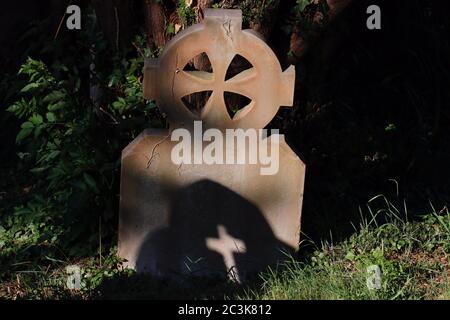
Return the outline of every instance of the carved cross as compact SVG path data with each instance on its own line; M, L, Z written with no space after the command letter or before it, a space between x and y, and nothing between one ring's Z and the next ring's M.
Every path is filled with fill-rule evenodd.
M181 32L168 44L159 59L146 60L144 86L144 94L147 99L155 100L163 113L165 113L173 126L191 126L195 120L202 120L205 128L231 129L240 128L263 128L271 121L278 111L280 106L292 106L295 80L295 69L292 65L284 73L276 56L267 44L262 40L261 36L252 30L242 30L242 12L238 10L222 10L210 9L206 11L204 21ZM193 113L182 103L182 98L190 94L204 91L212 91L212 94L199 116ZM250 99L251 103L245 107L232 117L228 114L224 96L224 92L237 93ZM185 66L195 57L205 52L211 62L213 72L195 71L185 71ZM227 70L236 55L242 56L251 63L252 68L246 70L230 79L226 79Z

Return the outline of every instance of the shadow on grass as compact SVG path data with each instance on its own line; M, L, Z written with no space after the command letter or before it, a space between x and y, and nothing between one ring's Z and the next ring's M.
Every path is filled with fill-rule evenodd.
M122 274L112 278L104 280L99 286L95 288L89 298L91 299L110 300L191 300L218 300L244 298L252 291L257 290L261 287L262 279L256 276L244 284L240 284L220 277L185 278L182 282L165 279L158 279L146 274L139 274L135 273L131 275Z

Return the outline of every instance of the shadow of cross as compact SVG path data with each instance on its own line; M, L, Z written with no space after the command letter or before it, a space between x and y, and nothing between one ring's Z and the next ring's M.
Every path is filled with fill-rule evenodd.
M242 240L232 237L227 231L227 230L222 224L217 227L218 234L218 238L206 238L206 245L208 249L217 252L223 256L224 264L229 275L230 279L240 283L241 281L239 273L236 269L236 262L234 257L234 253L246 253L247 250L246 245Z
M145 64L144 93L145 99L156 100L160 109L167 117L172 127L189 127L197 120L202 120L204 128L230 129L241 128L262 129L273 119L281 106L292 106L295 81L295 67L291 66L284 73L275 54L259 35L252 30L242 30L242 12L238 10L216 10L212 9L207 11L203 23L195 25L179 33L166 47L163 54L157 59L147 59ZM213 92L204 107L198 115L187 108L182 99L187 96L199 92ZM232 93L247 97L251 102L232 117L228 112L224 96L225 93ZM193 58L203 53L207 55L211 63L212 72L200 71L187 71L186 67ZM243 56L253 67L227 79L227 72L235 56Z

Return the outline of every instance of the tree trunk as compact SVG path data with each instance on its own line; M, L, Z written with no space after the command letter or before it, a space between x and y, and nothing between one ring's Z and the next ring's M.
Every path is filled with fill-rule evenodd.
M145 19L147 34L147 45L149 48L156 49L164 47L166 43L166 18L165 14L164 9L160 1L154 0L144 0L145 15Z
M133 6L134 2L126 0L92 0L93 4L99 24L109 42L113 44L114 48L117 50L127 47L130 39L133 35L134 24L133 21Z
M308 47L308 42L301 33L303 31L296 27L293 32L291 38L290 51L290 55L289 59L290 63L296 63L303 56L306 51ZM328 5L328 10L327 17L328 21L332 21L342 11L349 5L350 5L353 0L325 0ZM311 18L313 22L315 20L320 23L319 19L320 20L324 18L320 16L320 13L317 9L315 12L316 14ZM312 4L318 6L321 0L315 0ZM313 34L312 38L316 37Z

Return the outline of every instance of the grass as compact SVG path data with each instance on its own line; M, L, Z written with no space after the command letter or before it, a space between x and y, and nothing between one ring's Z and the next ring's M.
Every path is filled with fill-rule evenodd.
M184 286L166 281L158 281L146 275L139 275L130 270L120 270L117 266L119 260L114 254L116 248L111 248L111 253L102 259L97 256L75 261L82 269L82 289L77 291L71 291L66 288L67 275L64 268L74 262L55 260L33 265L30 261L14 261L11 272L2 274L0 286L0 298L11 299L181 299L189 298L196 299L327 299L390 299L450 299L450 215L447 207L437 210L431 206L431 213L411 221L404 203L395 205L383 196L378 196L369 201L365 210L361 210L362 215L368 217L356 228L353 236L340 243L325 242L317 245L309 241L303 241L301 253L308 252L300 259L290 258L286 263L259 275L258 279L245 286L239 286L233 283L217 279L210 279L201 282L187 278ZM367 282L369 275L368 268L375 265L381 269L381 287L376 290L368 289ZM22 263L24 268L20 269Z
M450 299L450 217L447 207L438 212L432 207L432 213L424 216L418 221L408 221L406 205L401 210L381 195L369 201L368 208L371 220L365 219L353 236L339 244L323 243L312 255L302 262L291 260L285 265L283 270L272 271L263 275L263 284L261 290L248 292L245 298L264 299L388 299ZM378 266L382 272L381 288L377 290L370 290L367 285L369 274L367 269L372 266ZM374 214L370 205L378 199L385 205Z

